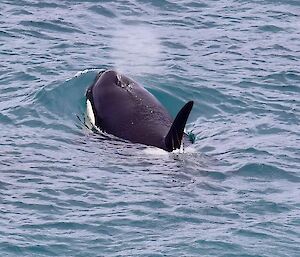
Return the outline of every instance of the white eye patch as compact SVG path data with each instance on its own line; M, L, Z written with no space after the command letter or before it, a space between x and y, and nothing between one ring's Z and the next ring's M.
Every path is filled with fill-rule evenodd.
M90 100L87 99L87 103L86 101L87 107L87 116L89 119L91 123L94 127L96 127L95 122L95 117L94 113Z

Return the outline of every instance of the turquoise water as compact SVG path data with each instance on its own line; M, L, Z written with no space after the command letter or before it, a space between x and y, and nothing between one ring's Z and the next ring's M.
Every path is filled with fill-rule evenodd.
M204 1L188 0L178 1L164 0L80 1L0 0L0 7L0 212L0 256L254 256L300 256L300 172L300 2L296 0L260 0ZM186 128L198 135L192 151L181 154L164 154L105 135L95 134L82 125L85 110L84 95L86 89L92 82L98 70L114 67L147 87L175 115L184 102L193 99L195 104Z

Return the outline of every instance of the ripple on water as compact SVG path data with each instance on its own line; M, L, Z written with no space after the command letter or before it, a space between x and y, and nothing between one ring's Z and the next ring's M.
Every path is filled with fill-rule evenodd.
M154 0L130 1L53 1L49 2L17 0L1 2L0 54L1 58L0 85L0 192L0 252L7 256L99 256L274 256L298 256L299 248L299 95L299 26L298 1L215 1L158 1ZM187 127L198 136L193 148L182 153L165 153L121 140L104 133L95 133L84 127L85 90L93 82L98 70L106 68L121 70L145 86L175 115L181 106L190 98L196 102Z
M270 165L266 164L250 163L251 164L247 164L242 167L237 171L238 175L243 176L256 178L263 177L271 180L275 178L278 179L284 179L289 180L295 182L295 181L299 181L299 177L296 174L290 173L285 170L278 168L275 166Z
M20 24L26 27L31 27L29 28L35 27L39 29L45 30L48 31L48 30L57 32L66 33L84 33L79 29L75 28L75 25L58 20L53 20L45 22L37 21L21 21Z

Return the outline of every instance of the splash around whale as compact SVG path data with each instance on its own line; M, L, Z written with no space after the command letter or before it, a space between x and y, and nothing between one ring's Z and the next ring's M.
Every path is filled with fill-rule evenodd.
M93 83L86 91L87 111L87 115L92 125L99 130L103 131L123 139L128 140L134 143L140 143L145 145L157 147L169 152L180 148L183 141L189 142L188 136L183 132L189 115L193 106L193 101L187 102L178 113L174 120L164 106L147 90L136 82L124 75L114 70L106 70L98 73Z

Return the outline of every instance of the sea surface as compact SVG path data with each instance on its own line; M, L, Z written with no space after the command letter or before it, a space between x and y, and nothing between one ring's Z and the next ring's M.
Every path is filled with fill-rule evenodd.
M0 0L0 256L180 256L293 257L300 256L300 0L202 0L132 0L110 1L82 0ZM168 153L118 139L106 134L93 132L84 126L85 112L85 91L92 83L98 71L112 67L132 78L152 92L174 116L185 102L193 99L195 103L186 128L197 136L192 147L181 153Z

